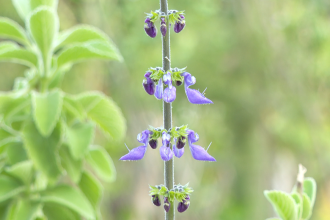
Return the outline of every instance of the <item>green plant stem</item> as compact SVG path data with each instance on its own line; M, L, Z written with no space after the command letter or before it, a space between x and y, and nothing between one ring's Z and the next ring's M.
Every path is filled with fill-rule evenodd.
M167 29L166 36L162 36L162 61L163 69L166 71L170 70L170 29L168 21L167 23ZM164 163L164 178L165 186L169 189L173 189L174 183L174 159L170 159L172 160L166 161ZM167 103L163 100L163 118L164 128L168 130L172 127L172 107L171 103ZM175 218L175 214L174 201L173 204L171 204L169 212L165 212L165 220L174 220ZM160 6L161 12L164 12L167 16L168 6L167 0L160 0Z

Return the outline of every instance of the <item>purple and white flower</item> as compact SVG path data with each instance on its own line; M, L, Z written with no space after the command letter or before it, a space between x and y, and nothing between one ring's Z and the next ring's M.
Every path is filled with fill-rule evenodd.
M185 19L184 21L185 17L181 14L178 16L180 16L176 22L175 21L174 27L174 31L177 33L181 32L184 28L185 26Z
M150 75L153 73L149 71L144 75L146 79L144 80L143 81L143 86L146 92L150 95L154 95L155 93L155 83L150 77Z
M157 30L154 24L148 16L145 20L145 23L144 28L146 33L152 38L156 37L157 33Z

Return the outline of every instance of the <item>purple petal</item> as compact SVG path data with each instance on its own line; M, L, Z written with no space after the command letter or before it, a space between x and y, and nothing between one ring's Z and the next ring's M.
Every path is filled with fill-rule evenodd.
M163 77L163 82L167 85L171 85L171 75L168 71Z
M154 94L157 99L162 99L163 95L163 84L162 79L159 79L158 84L157 83L155 94Z
M164 200L164 210L167 212L169 212L170 208L170 204L171 205L168 200L168 197L165 197Z
M154 95L155 91L155 84L153 80L149 78L146 79L148 80L143 80L143 86L146 92L150 95Z
M130 151L129 152L129 153L121 157L120 160L139 160L143 158L145 153L147 149L147 146L140 146L136 148L135 148Z
M189 144L190 150L194 159L204 161L217 161L212 156L208 154L206 150L200 146L191 144L190 145Z
M165 36L167 31L167 29L165 19L163 16L161 19L161 25L160 29L163 36Z
M170 142L171 138L170 134L166 133L168 132L163 131L162 136L162 141L163 145L164 145L168 146Z
M213 102L209 99L207 98L201 93L197 90L193 89L190 89L189 86L194 85L196 81L196 78L190 75L192 74L186 72L181 75L184 76L185 87L185 91L188 99L190 103L195 104L213 104Z
M150 18L148 18L145 20L145 24L144 27L145 31L149 36L153 38L156 37L157 33L157 31L156 27L155 27L153 22L150 21Z
M199 139L199 135L192 130L187 130L188 138L189 144L197 142Z
M156 140L151 140L150 139L149 144L152 149L156 149L157 147L158 141Z
M176 88L171 85L172 86L168 87L164 90L163 99L165 102L169 103L173 102L176 98Z
M176 146L176 140L174 140L173 149L174 155L179 158L184 154L184 148L178 149Z
M149 139L149 135L150 135L153 133L149 130L145 130L143 131L137 135L137 140L141 143L142 143L146 146L147 146Z
M160 148L160 153L162 160L167 161L171 159L172 159L173 155L173 153L170 147L166 147L166 145L162 145Z

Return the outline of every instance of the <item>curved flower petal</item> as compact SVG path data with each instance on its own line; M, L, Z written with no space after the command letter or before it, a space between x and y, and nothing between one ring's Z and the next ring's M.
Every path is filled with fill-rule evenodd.
M162 145L160 148L160 153L162 160L167 161L171 159L172 159L173 155L173 152L170 147L166 147L166 145Z
M194 159L204 161L217 161L212 156L208 154L206 150L200 146L191 144L189 146L191 152Z
M184 148L178 149L176 146L176 140L174 140L173 149L174 155L179 158L181 158L181 157L184 153Z
M207 98L201 93L197 90L193 89L190 89L189 86L194 85L196 82L196 78L189 73L187 72L182 73L182 75L183 77L184 75L185 90L187 97L190 103L195 104L213 104L213 102L209 99Z
M168 87L164 90L163 99L165 102L169 103L173 102L176 98L176 88L171 85L172 86Z
M156 90L154 94L157 99L162 99L163 95L163 84L162 79L159 79L158 83L156 87Z
M146 147L149 141L149 135L152 134L152 131L148 130L145 130L143 131L137 135L137 140L141 143L143 143Z
M144 80L143 81L143 86L146 92L150 95L154 95L155 91L155 85L154 81L150 78L150 75L153 74L149 71L144 75L146 79Z
M187 130L189 144L197 142L199 139L199 135L192 130Z
M129 153L121 157L120 160L139 160L143 158L145 153L147 149L147 146L140 146L136 148L135 148L130 151L129 152Z

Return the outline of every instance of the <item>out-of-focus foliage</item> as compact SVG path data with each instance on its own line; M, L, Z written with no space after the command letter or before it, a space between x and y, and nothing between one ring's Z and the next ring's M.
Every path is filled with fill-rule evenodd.
M305 0L272 0L268 1L248 0L169 0L169 9L185 10L186 28L179 34L171 33L171 53L172 67L186 68L198 80L194 88L202 90L207 87L206 94L215 104L208 106L192 106L187 100L183 91L177 93L177 98L173 105L173 125L187 124L201 136L201 146L207 147L212 140L209 152L217 158L217 163L200 163L193 161L188 153L175 162L177 184L189 182L195 190L188 211L177 215L177 219L226 219L235 220L264 219L275 214L262 193L264 189L275 189L289 192L295 180L296 165L301 162L309 168L308 173L315 178L319 190L311 220L330 220L330 172L328 168L330 164L330 80L329 76L330 66L330 3L326 0L309 1ZM144 73L148 68L161 65L161 45L160 34L154 39L150 39L143 31L145 13L159 8L159 0L59 0L60 29L66 29L80 23L95 25L110 35L123 55L124 64L114 63L110 65L97 61L77 64L64 78L62 89L67 92L76 94L87 89L98 89L110 94L123 110L128 122L128 133L125 141L130 148L137 147L136 135L149 125L162 126L162 104L145 94L142 83ZM118 175L116 182L107 187L102 210L106 219L125 219L132 220L161 219L164 214L154 207L148 196L148 184L155 185L163 183L163 163L159 159L159 151L150 149L142 162L118 162L119 157L128 152L122 142L112 142L107 145L116 166ZM9 90L16 76L21 76L22 67L2 63L0 87L4 90ZM0 0L0 15L20 20L10 1ZM99 139L98 144L108 143ZM108 72L117 74L104 75Z
M91 59L122 60L121 56L107 35L98 29L90 26L77 26L66 31L59 32L59 21L57 13L57 0L13 0L12 2L25 24L26 30L13 20L4 17L0 17L0 49L0 61L7 61L28 66L24 71L24 77L17 77L14 82L14 90L0 93L0 219L7 220L61 219L65 220L88 219L103 219L100 210L100 201L103 195L103 188L99 179L110 183L115 179L116 171L112 160L104 148L93 145L95 132L97 126L108 138L119 140L124 136L126 128L125 121L120 109L110 98L99 92L87 92L76 95L70 95L60 89L64 74L69 71L74 63ZM7 68L1 66L0 71Z

